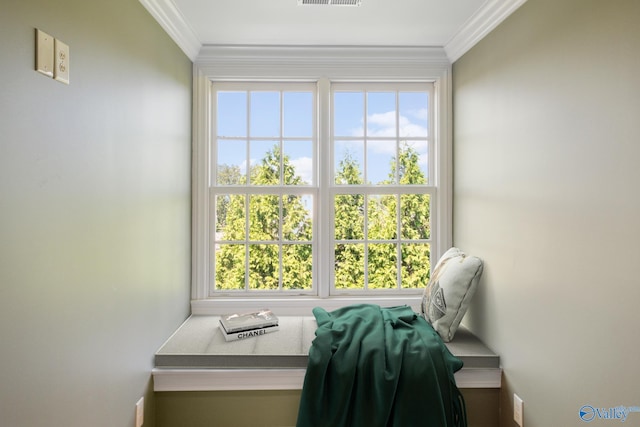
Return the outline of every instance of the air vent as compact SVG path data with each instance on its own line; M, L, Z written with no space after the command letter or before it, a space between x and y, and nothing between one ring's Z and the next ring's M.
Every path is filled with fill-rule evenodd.
M360 6L362 0L298 0L298 5L324 5L345 6Z

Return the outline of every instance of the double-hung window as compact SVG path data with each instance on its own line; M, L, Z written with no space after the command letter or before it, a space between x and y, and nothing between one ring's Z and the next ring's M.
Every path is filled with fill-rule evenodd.
M317 156L316 91L314 84L258 83L233 83L213 82L215 108L212 159L209 166L211 179L210 190L214 207L210 226L213 231L210 241L211 264L210 289L211 295L267 295L275 293L312 294L316 288L313 275L317 261L317 215L314 208L319 196Z
M331 179L326 189L332 209L329 213L328 224L329 232L327 253L333 267L330 294L359 292L370 293L416 291L427 283L430 273L431 221L431 206L435 189L429 178L430 152L429 129L432 93L432 83L413 84L403 83L381 84L336 83L331 85L331 131L327 148L332 159L332 167L326 172Z
M279 78L272 69L248 71L228 65L225 73L204 70L196 84L196 117L194 163L194 312L223 312L236 306L250 308L268 305L281 313L305 312L295 308L321 304L330 308L357 301L416 302L430 276L431 264L450 242L449 171L445 90L448 66L436 67L437 73L420 75L421 68L412 63L400 68L400 75L409 69L415 76L398 78L398 71L385 70L389 77L370 78L371 69L349 66L346 72L340 64L328 65L323 76L310 76L309 69L297 62Z

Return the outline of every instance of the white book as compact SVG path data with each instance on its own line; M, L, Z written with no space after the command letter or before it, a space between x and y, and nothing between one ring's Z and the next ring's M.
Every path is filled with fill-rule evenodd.
M272 310L264 309L259 311L239 314L240 313L227 314L220 317L220 322L225 332L228 333L251 330L252 329L261 328L278 325L278 317L270 311Z
M227 333L221 326L220 330L226 341L232 341L245 339L259 336L278 331L280 326L274 324L274 326L270 326L248 330L229 333Z

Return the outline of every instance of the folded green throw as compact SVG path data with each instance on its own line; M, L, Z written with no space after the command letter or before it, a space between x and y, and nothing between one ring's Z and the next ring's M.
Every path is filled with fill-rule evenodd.
M369 304L348 306L331 312L316 307L313 312L318 324L316 335L309 352L309 360L298 414L297 427L467 427L464 400L455 383L454 373L462 368L462 361L451 354L439 336L428 323L408 306L385 308Z

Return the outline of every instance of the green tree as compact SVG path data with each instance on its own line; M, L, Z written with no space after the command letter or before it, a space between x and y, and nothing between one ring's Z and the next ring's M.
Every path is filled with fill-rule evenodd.
M334 203L336 245L334 270L336 288L364 289L365 285L365 259L367 259L368 287L372 289L397 288L399 264L402 288L418 288L427 285L430 273L430 244L412 241L429 239L430 235L430 196L419 191L397 195L369 195L365 205L365 194L350 194L346 191L335 196ZM278 289L281 282L284 289L310 289L312 282L312 223L302 197L298 195L254 194L248 196L231 194L217 196L224 204L217 203L216 213L225 217L218 218L216 230L222 234L216 253L216 289L245 290L245 275L248 275L249 289ZM277 144L265 156L260 163L250 169L250 184L258 186L287 185L298 185L303 183L287 155L283 157ZM396 158L392 159L388 179L381 185L399 183L406 186L426 184L427 179L419 166L419 157L417 151L403 142ZM336 185L357 185L365 183L357 161L348 152L339 163L336 173ZM244 185L245 181L238 171L222 165L225 183ZM379 240L379 243L363 244L365 223L369 240Z
M216 289L245 289L245 276L247 272L249 289L279 289L281 276L284 289L307 289L311 287L312 267L312 252L311 247L312 227L311 220L300 195L253 194L248 196L242 195L230 195L226 210L226 217L216 222L227 225L222 229L221 241L236 242L243 242L248 231L249 246L238 243L221 244L216 252ZM286 185L302 185L302 179L296 174L288 156L281 156L279 146L275 145L265 156L258 165L253 166L250 171L250 184L257 186L281 185L281 181ZM245 274L247 252L249 269ZM246 230L246 217L248 213L249 230ZM282 266L280 262L280 251L282 251Z
M334 201L334 234L336 240L360 240L364 238L364 196L360 194L337 194ZM334 255L334 262L335 284L336 288L351 288L362 289L364 285L364 245L360 243L343 243L336 243ZM340 162L336 175L336 185L362 184L364 180L360 172L360 168L357 162L348 152Z
M397 195L386 195L370 197L368 205L369 239L397 240L399 231L401 240L429 239L430 231L430 195L419 193ZM369 288L397 288L398 245L390 243L370 244L368 250ZM401 243L399 250L400 254L401 284L402 288L413 288L426 286L430 273L430 246L425 243ZM381 184L392 184L397 182L402 185L427 184L427 179L420 168L418 152L404 141L399 148L398 157L391 160L388 178ZM398 214L400 219L400 230L398 230Z
M220 164L217 169L217 185L238 185L247 180L241 174L240 166L235 165ZM226 227L227 213L231 199L230 195L221 195L216 200L216 232L221 232Z

